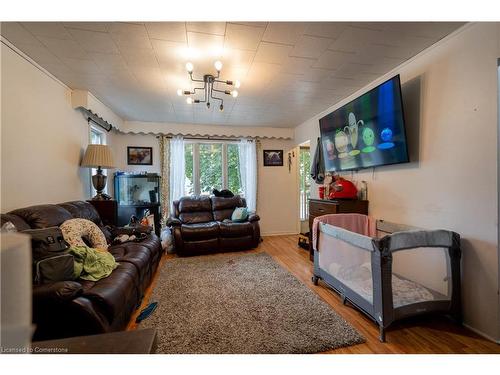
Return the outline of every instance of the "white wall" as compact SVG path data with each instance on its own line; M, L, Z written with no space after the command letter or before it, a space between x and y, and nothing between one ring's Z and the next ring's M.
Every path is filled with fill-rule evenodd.
M497 161L497 60L500 56L500 26L495 22L469 25L363 89L297 127L294 138L297 144L310 139L314 149L319 130L319 118L394 75L400 73L406 113L411 163L377 168L373 175L370 169L353 175L355 179L368 181L370 215L375 217L425 228L443 228L457 231L462 237L463 263L463 304L465 323L491 338L500 339L500 327L498 265Z
M73 110L70 101L70 92L68 88L41 71L2 43L1 50L1 211L6 212L13 209L35 204L54 203L87 198L89 194L89 180L88 169L80 168L79 164L89 138L87 122L80 112Z
M271 235L299 233L299 223L298 200L299 198L297 169L298 155L292 141L274 140L269 140L265 139L260 141L260 146L257 150L258 162L258 199L257 212L261 219L260 223L262 235ZM281 167L263 167L263 149L284 149L284 165ZM288 168L288 152L294 152L291 171Z

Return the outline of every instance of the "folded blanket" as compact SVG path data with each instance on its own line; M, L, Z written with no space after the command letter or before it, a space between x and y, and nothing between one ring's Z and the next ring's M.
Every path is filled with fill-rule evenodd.
M97 281L106 277L108 277L117 266L115 259L112 254L106 251L101 251L85 246L74 246L69 249L69 253L74 256L74 273L75 279L79 278L84 280Z
M354 213L348 214L330 214L317 217L313 220L312 235L312 244L314 249L318 251L317 242L320 222L345 229L346 230L370 237L376 237L376 220L366 215Z

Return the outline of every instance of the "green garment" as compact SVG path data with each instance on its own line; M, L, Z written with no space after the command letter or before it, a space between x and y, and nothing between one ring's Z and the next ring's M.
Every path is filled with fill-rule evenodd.
M97 251L95 249L84 246L74 246L69 249L69 253L74 256L74 273L75 279L79 278L85 280L96 281L109 276L114 269L118 266L113 256L108 252Z

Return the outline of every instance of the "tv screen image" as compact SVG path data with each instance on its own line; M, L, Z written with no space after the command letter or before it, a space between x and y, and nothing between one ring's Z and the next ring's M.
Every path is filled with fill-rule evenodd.
M319 120L321 137L321 145L324 157L326 171L340 171L367 168L384 165L408 162L408 155L399 74Z

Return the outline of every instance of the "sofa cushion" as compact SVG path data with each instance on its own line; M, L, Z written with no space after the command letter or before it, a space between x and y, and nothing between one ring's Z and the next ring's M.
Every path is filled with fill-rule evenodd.
M180 213L179 218L183 224L188 224L205 223L214 221L214 219L211 211L206 211L202 212L196 212Z
M191 196L189 197L184 197L180 198L178 206L179 213L198 212L205 211L212 212L211 199L207 196Z
M21 231L30 229L30 226L20 217L16 215L10 214L1 214L0 216L1 220L0 225L4 225L5 223L10 222L14 225L17 231Z
M233 212L236 207L245 207L245 200L237 196L228 198L218 197L211 197L212 205L214 220L218 221L222 221L226 219L230 219Z
M69 202L65 202L57 205L63 208L70 212L73 218L80 218L89 220L93 222L99 226L102 226L102 222L98 212L93 205L87 202L81 201L73 201Z
M64 208L56 205L49 204L47 205L37 205L19 209L9 212L11 214L21 217L30 227L35 229L59 226L65 221L73 218L70 212Z
M242 223L234 222L219 222L220 232L220 237L236 237L251 236L254 230L252 224L249 222L240 222Z
M181 229L182 236L184 241L196 240L200 240L216 238L219 236L219 226L217 222L208 222L210 223L188 224L182 224Z
M96 282L81 282L83 289L83 296L88 298L96 303L102 310L111 324L115 316L119 315L121 310L125 309L129 304L134 303L138 300L138 293L139 287L138 282L139 278L135 266L126 262L121 262L118 266L109 276Z

